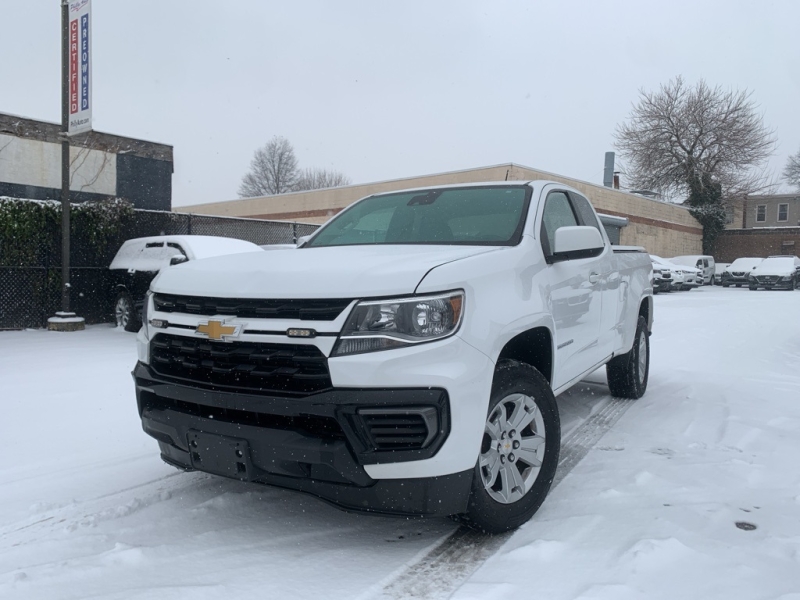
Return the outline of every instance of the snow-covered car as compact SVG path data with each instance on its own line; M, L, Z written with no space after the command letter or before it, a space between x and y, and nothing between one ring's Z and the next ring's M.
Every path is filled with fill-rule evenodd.
M331 219L299 248L198 261L162 271L150 286L145 325L137 335L138 359L134 372L138 408L144 431L156 439L163 459L172 466L309 492L347 509L410 516L461 515L477 528L491 532L507 531L525 522L544 502L557 468L561 438L556 397L604 364L612 395L638 399L647 389L652 311L651 262L642 248L612 246L590 202L578 191L553 181L495 182L400 191L364 197Z
M666 259L671 263L682 266L697 268L701 273L700 277L696 278L697 285L709 285L712 283L715 270L715 259L709 255L682 255Z
M653 290L654 294L671 291L673 282L672 271L670 267L658 262L651 258L651 260L653 267Z
M117 325L132 333L138 331L142 324L141 315L146 293L152 280L163 268L203 258L257 251L262 251L258 246L246 241L224 237L196 235L171 235L136 238L125 241L116 254L109 267L112 278L112 283L108 305L113 307L113 314Z
M721 286L726 287L733 285L737 287L749 284L750 273L759 265L763 262L764 258L748 257L743 257L737 259L724 270L721 277Z
M684 281L681 287L682 290L690 290L703 285L704 279L703 270L691 266L683 265L676 265L676 267L682 271L684 276Z
M650 254L650 258L654 265L658 265L662 270L666 269L670 271L671 279L670 291L678 291L688 289L684 284L686 283L686 275L682 266L676 265L657 255Z
M756 290L762 287L766 289L781 289L792 290L800 288L800 257L787 255L785 256L771 256L766 259L750 272L748 284L750 290Z
M713 285L722 285L722 276L724 272L732 263L716 262L715 264L713 280Z

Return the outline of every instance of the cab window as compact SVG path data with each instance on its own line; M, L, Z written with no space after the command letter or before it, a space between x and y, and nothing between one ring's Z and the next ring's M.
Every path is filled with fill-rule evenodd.
M570 196L571 199L581 225L586 226L591 226L597 229L602 234L602 230L594 211L586 198L571 191Z
M541 233L543 250L546 256L552 256L552 245L554 241L555 232L558 228L568 226L578 226L578 220L566 193L561 191L555 191L548 194L543 212Z

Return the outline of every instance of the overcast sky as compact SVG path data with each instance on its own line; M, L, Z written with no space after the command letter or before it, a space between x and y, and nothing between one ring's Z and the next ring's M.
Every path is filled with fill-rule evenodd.
M711 85L751 90L767 125L775 130L779 145L770 167L779 175L788 157L800 149L800 1L612 0L446 1L316 1L92 0L94 129L174 145L173 206L233 199L255 149L279 134L293 143L300 166L338 169L359 183L511 162L602 184L604 152L612 150L614 127L627 116L640 88L653 89L680 73L690 84L703 77ZM0 111L48 121L60 121L60 13L58 0L24 0L0 4L4 56L0 64Z

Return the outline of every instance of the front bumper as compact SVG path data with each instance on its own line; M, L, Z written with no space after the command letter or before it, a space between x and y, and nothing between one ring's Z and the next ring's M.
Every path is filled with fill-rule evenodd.
M158 375L146 364L138 363L134 371L138 407L144 431L158 440L162 457L167 463L185 470L199 470L237 479L280 486L310 493L346 509L411 516L449 515L464 512L472 483L472 469L441 476L376 480L367 473L367 465L377 462L428 458L438 452L450 433L450 417L447 392L440 389L336 389L301 398L274 397L193 387L170 381ZM361 408L404 407L430 407L438 412L438 426L435 437L425 449L394 452L377 452L369 447L369 435L365 433L358 413Z
M748 283L751 288L781 289L794 289L795 285L793 280L786 281L782 279L774 279L764 280L766 279L757 280L751 278Z
M739 276L733 275L724 275L721 279L721 285L745 285L749 283L749 277L746 275Z
M669 292L672 288L672 279L662 279L660 280L654 280L654 289L659 292Z

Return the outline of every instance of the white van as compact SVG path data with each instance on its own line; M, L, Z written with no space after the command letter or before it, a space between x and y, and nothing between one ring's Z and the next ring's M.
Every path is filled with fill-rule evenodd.
M703 279L702 284L707 285L711 284L713 280L715 269L715 261L712 256L704 255L685 255L674 257L666 260L676 264L699 268L703 273Z

